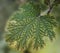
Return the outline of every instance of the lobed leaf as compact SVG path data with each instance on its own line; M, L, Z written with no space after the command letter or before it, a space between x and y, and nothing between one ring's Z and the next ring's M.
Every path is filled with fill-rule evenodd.
M19 12L18 10L14 15L12 15L8 21L7 28L6 26L7 31L5 35L6 35L6 41L11 43L12 42L16 41L17 43L17 47L19 48L23 48L27 46L27 43L29 39L34 38L32 39L34 44L34 48L43 47L45 43L43 39L44 36L47 36L50 40L54 39L52 38L55 37L55 34L53 30L53 26L54 28L56 24L55 19L54 17L49 15L41 16L40 17L38 16L40 12L40 9L36 10L37 8L33 5L29 3L27 3L27 4L19 8ZM54 18L54 19L53 20L53 18Z

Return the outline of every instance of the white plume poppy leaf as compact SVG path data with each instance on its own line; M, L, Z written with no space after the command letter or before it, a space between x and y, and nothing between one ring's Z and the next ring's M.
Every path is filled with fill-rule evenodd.
M56 24L55 20L56 19L52 16L47 15L38 17L39 13L40 13L40 9L38 9L33 5L29 3L19 8L19 12L18 10L14 15L12 15L8 21L8 24L6 28L10 33L6 32L6 41L8 42L12 42L17 41L17 43L18 41L17 46L19 46L19 49L21 47L25 47L27 44L28 40L32 38L33 36L34 48L43 47L45 43L43 39L44 36L47 36L50 40L54 39L52 38L55 37L55 34L53 30L53 26L54 28ZM21 10L22 8L22 12ZM37 10L36 11L36 9L37 9Z

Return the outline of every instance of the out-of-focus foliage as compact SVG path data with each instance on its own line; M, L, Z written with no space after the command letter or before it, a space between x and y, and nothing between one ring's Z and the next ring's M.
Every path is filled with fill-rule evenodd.
M54 40L53 39L55 36L54 30L53 30L56 25L56 21L55 17L51 15L46 15L48 14L41 16L40 17L41 7L39 5L35 5L34 3L27 2L29 3L26 3L22 6L20 7L18 11L13 14L8 21L6 28L6 34L5 32L6 37L6 41L11 43L10 44L12 44L12 42L16 42L15 41L17 42L16 45L17 46L16 49L17 47L22 48L26 48L27 46L27 44L28 40L32 38L33 42L33 46L34 48L43 47L45 43L43 38L46 37L48 37L50 40Z
M50 0L44 0L44 2L47 6L48 5L50 4Z

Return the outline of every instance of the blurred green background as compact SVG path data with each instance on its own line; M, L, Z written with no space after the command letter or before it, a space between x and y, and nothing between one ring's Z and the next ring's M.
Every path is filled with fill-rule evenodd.
M19 6L21 2L18 0L0 0L0 53L7 53L3 51L6 49L4 49L4 45L7 44L4 40L3 36L4 32L4 30L6 23L9 18L10 15L14 12L18 10L18 6ZM51 42L50 40L45 40L47 43L45 47L36 51L37 50L32 50L32 53L60 53L60 5L56 7L55 6L53 11L55 12L51 14L55 15L58 22L58 26L55 30L56 34L56 39L53 39L55 40ZM10 49L10 51L8 52L13 53L21 53L21 52L14 49ZM8 50L7 49L7 51L8 51Z

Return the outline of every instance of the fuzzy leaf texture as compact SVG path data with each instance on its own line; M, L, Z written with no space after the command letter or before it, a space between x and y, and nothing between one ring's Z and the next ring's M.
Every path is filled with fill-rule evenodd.
M20 48L26 47L27 45L28 40L32 38L33 37L33 39L32 39L34 44L33 45L34 48L43 47L45 43L43 39L45 36L49 38L50 40L54 40L53 39L55 36L55 32L54 34L53 27L57 26L56 25L56 22L54 17L49 15L41 16L39 18L40 10L40 9L33 5L29 3L26 3L26 4L19 8L19 10L13 14L10 18L7 23L6 30L5 36L6 34L5 38L6 36L6 41L11 43L15 41L17 42L17 46Z

